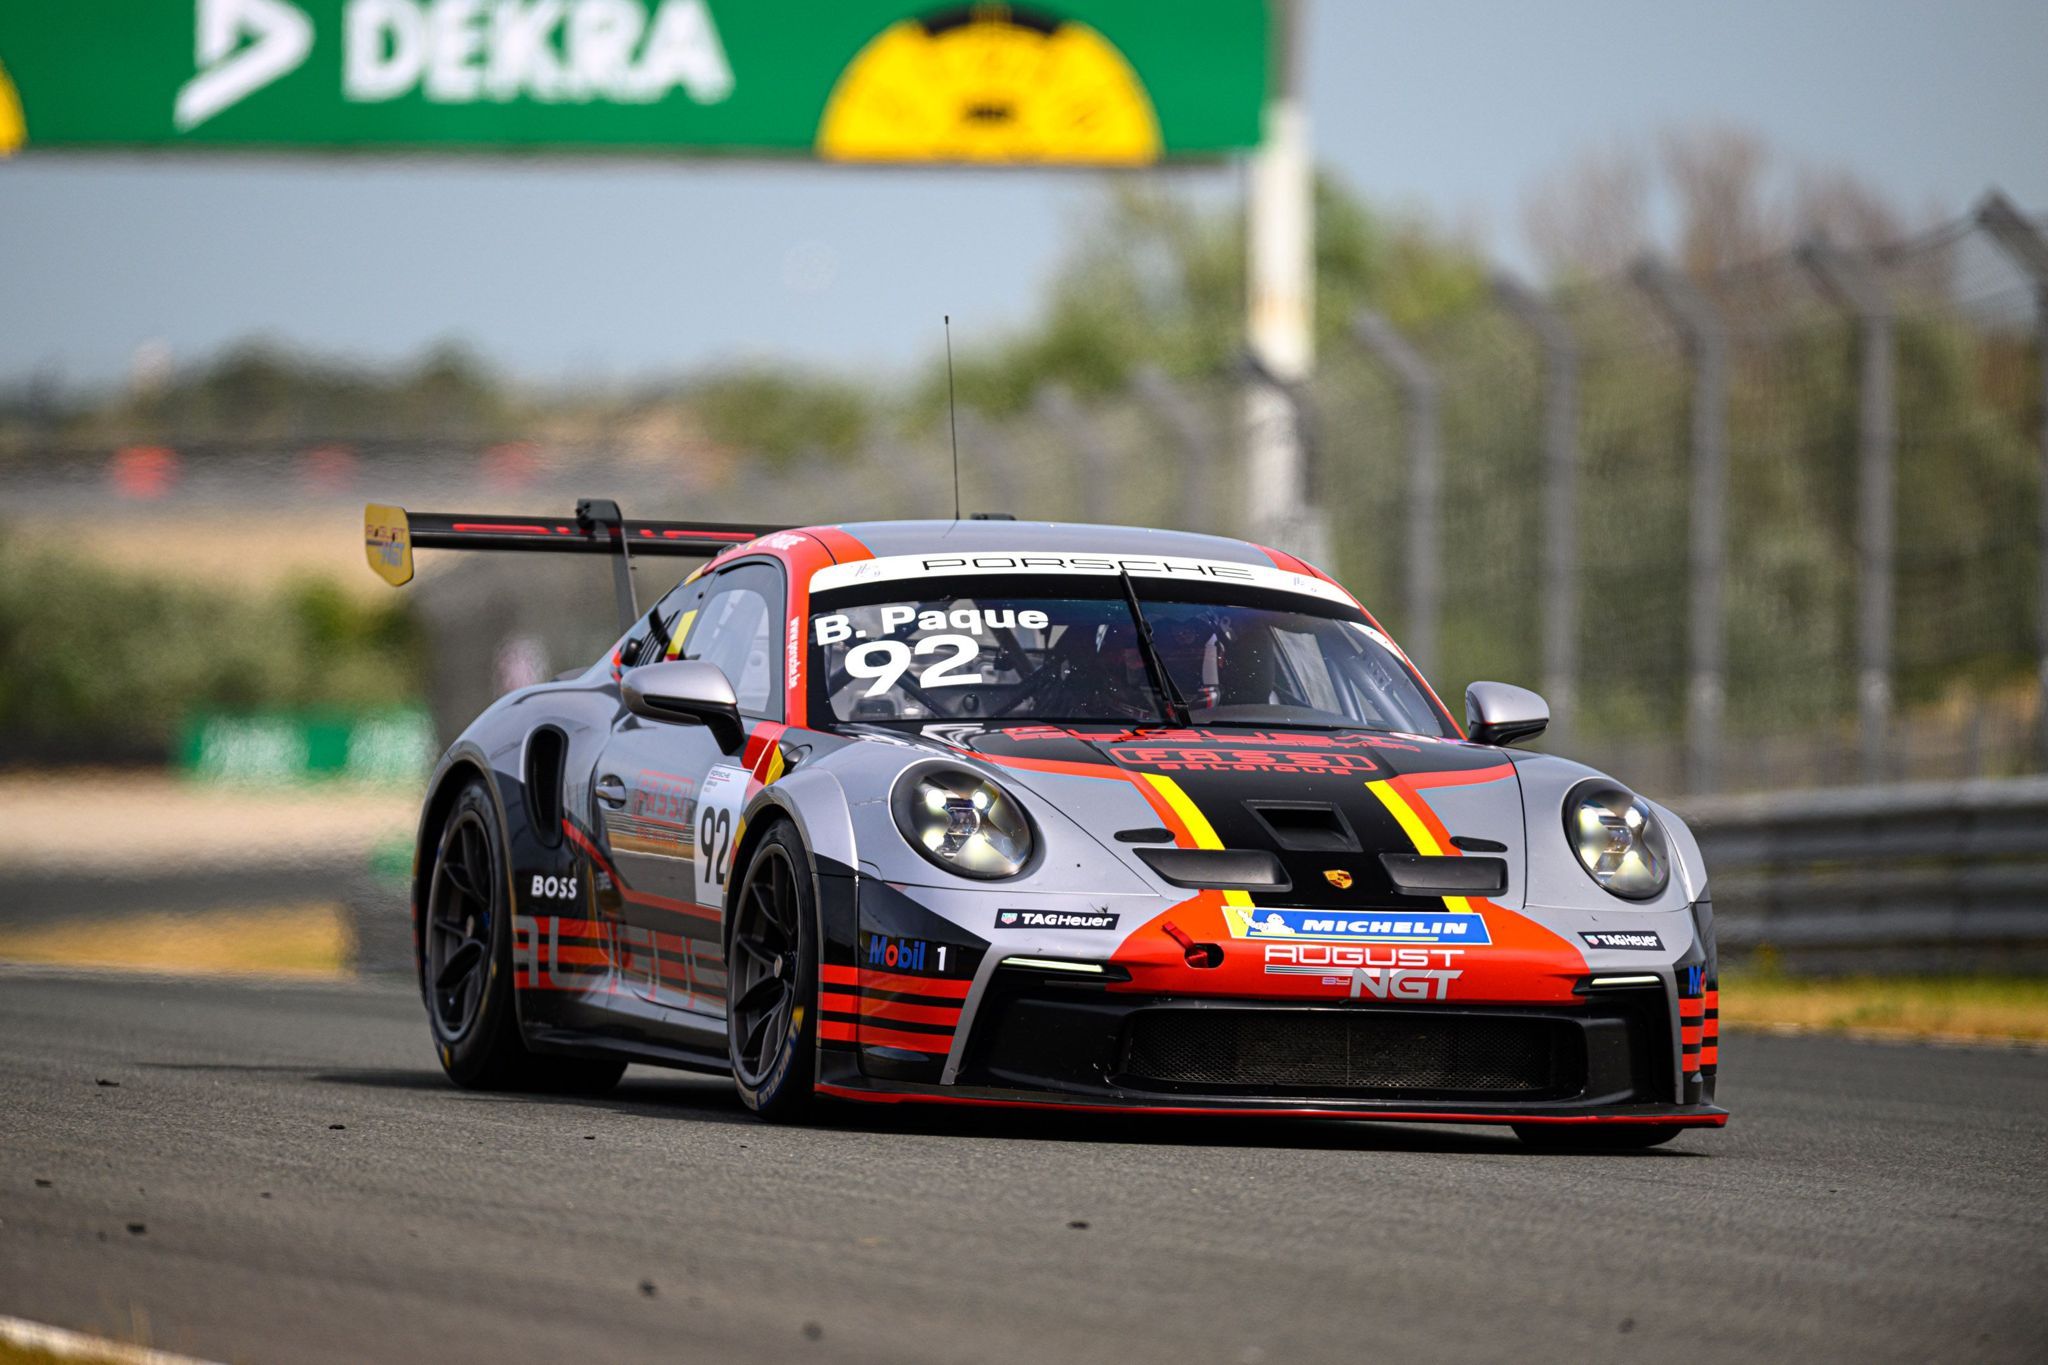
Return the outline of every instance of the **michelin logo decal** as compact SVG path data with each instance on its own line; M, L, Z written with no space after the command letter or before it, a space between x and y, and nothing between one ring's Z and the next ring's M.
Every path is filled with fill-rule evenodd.
M1260 907L1228 910L1231 927L1236 937L1260 940L1316 940L1346 942L1427 944L1487 946L1491 941L1484 917L1477 912L1446 912L1431 914L1392 912L1336 912L1318 909L1272 909Z

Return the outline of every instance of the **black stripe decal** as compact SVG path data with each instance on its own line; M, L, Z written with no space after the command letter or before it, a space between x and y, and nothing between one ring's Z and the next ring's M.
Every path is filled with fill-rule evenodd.
M957 1032L957 1024L930 1024L869 1015L858 1015L835 1010L826 1010L821 1013L821 1018L842 1022L865 1023L880 1028L913 1033L928 1033L940 1038L949 1038Z
M961 998L863 987L846 988L827 985L823 989L850 991L864 999L951 1009L957 1012L964 1008L965 1001Z

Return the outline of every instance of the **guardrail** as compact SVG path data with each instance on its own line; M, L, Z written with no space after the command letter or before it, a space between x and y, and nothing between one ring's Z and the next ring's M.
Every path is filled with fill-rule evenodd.
M1764 948L1809 956L1845 950L1861 959L1883 951L1887 968L1919 962L1931 966L1990 965L2039 970L2048 963L2048 841L2048 776L1699 799L1676 805L1698 837L1708 865L1721 947L1734 954Z

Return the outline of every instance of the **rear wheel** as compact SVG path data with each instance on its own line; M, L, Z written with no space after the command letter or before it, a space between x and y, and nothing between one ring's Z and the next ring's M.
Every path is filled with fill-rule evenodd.
M1608 1124L1513 1124L1513 1130L1521 1141L1534 1148L1561 1151L1606 1152L1648 1149L1670 1141L1684 1131L1681 1125L1612 1123Z
M460 1087L476 1089L516 1089L595 1094L612 1088L623 1072L625 1063L541 1055L528 1051L521 1037L512 994L511 917L506 867L494 811L481 779L472 779L456 797L437 844L430 874L421 950L422 984L437 1053L447 1075Z
M814 1105L818 957L810 861L793 826L779 822L756 846L734 907L727 959L731 994L728 1015L729 1057L742 1101L765 1118L786 1121L803 1117Z

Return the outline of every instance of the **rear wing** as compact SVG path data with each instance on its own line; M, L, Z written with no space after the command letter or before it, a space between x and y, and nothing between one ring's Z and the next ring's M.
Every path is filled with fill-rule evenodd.
M631 627L638 615L630 568L631 555L709 558L733 546L788 528L728 523L624 520L617 503L608 499L580 499L571 518L554 518L517 514L408 512L397 506L370 504L364 510L365 555L371 570L396 587L414 578L413 553L417 548L615 555L614 580L622 631Z

